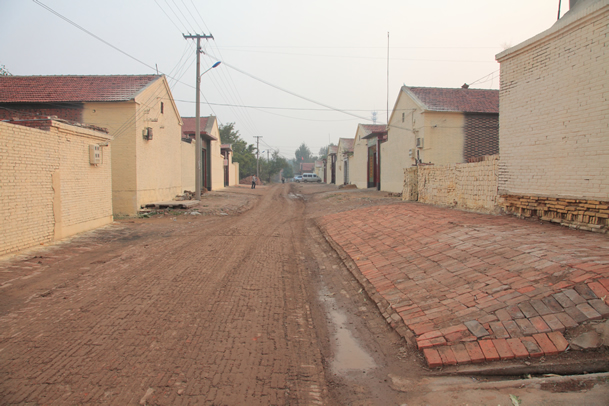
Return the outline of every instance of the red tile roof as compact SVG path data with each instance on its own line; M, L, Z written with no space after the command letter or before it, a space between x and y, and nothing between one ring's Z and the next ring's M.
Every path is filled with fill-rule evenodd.
M328 147L328 154L337 154L338 150L338 146L334 145Z
M348 138L340 138L339 141L343 148L343 152L353 152L354 139Z
M448 111L478 113L499 113L499 90L441 88L411 87L403 86L402 90L413 95L424 105L427 110L436 111Z
M108 76L0 76L0 103L37 103L60 102L110 102L131 100L141 91L162 76L158 75L112 75Z
M182 117L183 124L182 127L182 133L185 135L190 135L190 134L194 135L196 131L196 117ZM213 119L216 117L211 116L207 117L200 117L200 130L201 134L205 134L214 140L218 139L207 132L207 128L208 124L212 124L209 119Z
M300 166L301 171L310 171L314 169L315 165L314 163L301 163Z
M385 130L386 129L386 125L385 124L379 125L373 124L375 125L365 124L361 124L361 125L364 129L366 131L369 133L372 132L380 132Z

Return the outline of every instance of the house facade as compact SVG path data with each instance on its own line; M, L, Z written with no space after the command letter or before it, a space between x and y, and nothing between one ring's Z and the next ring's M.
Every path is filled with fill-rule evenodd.
M495 56L501 67L500 147L501 153L499 183L499 192L506 200L506 210L526 216L534 215L546 219L571 225L583 224L591 229L608 228L609 214L609 108L607 68L609 64L607 41L609 34L609 0L583 0L571 3L571 9L549 29Z
M224 185L225 187L232 186L238 184L239 178L239 163L232 161L233 155L232 144L221 144L221 152L223 156L223 167Z
M365 138L372 133L386 131L386 125L380 125L358 124L355 136L353 142L353 154L349 166L349 177L350 183L356 185L358 189L362 189L375 186L374 180L375 176L374 167L375 169L375 159L374 157L376 145L376 139L372 140Z
M325 173L324 168L324 160L318 160L314 162L315 167L314 172L323 182L324 180Z
M182 151L181 140L181 119L164 75L122 75L114 76L0 76L0 118L31 118L53 116L107 129L112 139L112 195L114 215L135 215L140 208L148 203L170 200L183 191L182 185L181 162Z
M350 162L353 155L353 149L354 139L346 138L340 138L338 144L337 148L336 177L336 184L345 185L350 184Z
M202 186L208 190L217 190L225 187L225 168L224 161L225 157L222 151L222 145L217 120L215 116L200 117L200 129L202 145ZM182 129L182 137L192 139L193 149L194 150L194 142L196 131L196 117L182 117L183 124ZM191 183L186 186L195 190L194 175ZM196 154L193 152L193 161ZM193 165L193 174L195 172ZM232 153L231 158L232 163Z
M324 171L325 173L325 182L328 184L336 184L336 168L337 160L338 146L330 145L328 148L328 154L326 159Z
M465 86L458 89L448 88L402 87L391 115L387 129L387 139L377 143L380 154L380 172L381 190L401 193L404 186L404 169L420 163L443 165L467 162L472 159L487 155L493 155L499 153L498 128L499 106L499 94L498 90L470 89Z

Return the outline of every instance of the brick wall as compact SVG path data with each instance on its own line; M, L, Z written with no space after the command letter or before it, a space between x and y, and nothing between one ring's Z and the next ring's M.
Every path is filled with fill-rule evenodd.
M22 122L18 125L0 122L0 204L2 208L2 232L0 236L0 255L59 239L112 222L110 158L110 147L103 147L103 163L96 166L89 164L89 145L109 142L109 135L95 131L47 120L48 121ZM27 127L28 123L33 126L47 128L48 130Z
M501 65L500 116L500 149L501 159L499 181L499 194L526 198L536 196L562 199L569 204L571 200L609 201L609 96L607 92L609 57L607 42L609 35L609 1L599 1L571 11L551 28L535 37L498 55L497 59Z
M415 200L411 198L417 194L419 202L443 206L449 206L461 209L489 213L498 212L497 178L499 155L483 157L480 162L439 166L431 165L419 166L415 168L406 168L405 173L405 182L402 200ZM414 182L416 172L416 193Z
M495 155L499 153L499 118L497 114L480 114L466 113L465 118L464 133L465 137L464 144L464 157L465 161L470 162L474 158L491 155Z
M36 103L32 104L16 103L2 103L0 106L0 120L24 119L28 120L30 119L43 118L55 116L58 118L70 121L83 122L83 103L64 103L50 104Z
M404 184L404 189L402 193L402 200L409 201L418 201L418 167L414 167L406 168L404 170L405 179Z

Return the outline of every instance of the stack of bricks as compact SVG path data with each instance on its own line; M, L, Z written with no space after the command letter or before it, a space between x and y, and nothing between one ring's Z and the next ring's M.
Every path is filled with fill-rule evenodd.
M520 217L536 217L544 221L549 221L573 228L602 233L607 233L609 226L609 202L605 202L597 200L575 199L530 196L502 195L504 208L506 212L514 214Z

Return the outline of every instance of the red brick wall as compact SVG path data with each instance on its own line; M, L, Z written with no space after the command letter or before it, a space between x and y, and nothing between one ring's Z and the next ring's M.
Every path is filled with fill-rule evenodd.
M25 119L29 119L52 116L57 116L57 118L75 122L82 122L83 103L59 104L4 104L0 104L0 120L9 120L14 118Z
M469 163L473 158L477 158L488 155L495 155L499 153L499 118L497 114L465 114L465 125L464 129L465 133L464 158Z

